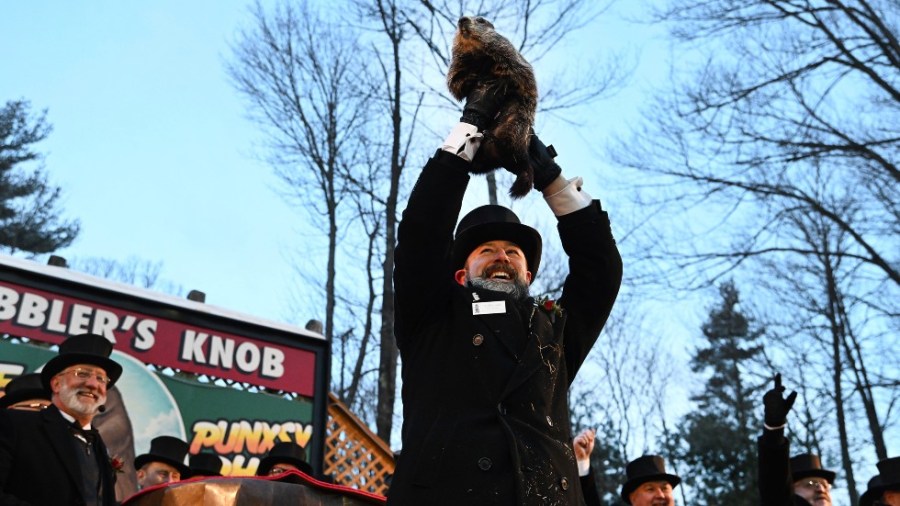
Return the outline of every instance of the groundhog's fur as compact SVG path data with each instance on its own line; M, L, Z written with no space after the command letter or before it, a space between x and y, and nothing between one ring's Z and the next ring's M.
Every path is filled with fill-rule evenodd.
M456 99L463 100L478 84L497 84L505 88L502 94L505 98L492 125L484 133L484 139L472 163L472 172L481 173L503 167L517 175L509 194L517 198L526 195L533 186L533 170L529 163L528 149L537 103L537 86L532 67L521 55L509 40L496 32L493 25L483 17L461 17L458 22L458 28L453 42L452 57L447 78L449 90Z

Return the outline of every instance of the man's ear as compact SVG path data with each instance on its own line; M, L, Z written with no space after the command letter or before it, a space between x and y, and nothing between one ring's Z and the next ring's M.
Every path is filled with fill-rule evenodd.
M459 285L464 286L465 286L466 278L466 271L464 268L456 271L454 275L454 278Z
M51 393L59 393L60 389L59 385L61 380L59 376L55 376L51 378L50 387L51 385Z
M531 271L526 271L525 274L526 281L528 285L530 285L532 280L532 275Z

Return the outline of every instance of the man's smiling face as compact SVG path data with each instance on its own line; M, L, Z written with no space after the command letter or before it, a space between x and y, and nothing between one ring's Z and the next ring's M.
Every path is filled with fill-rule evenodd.
M513 242L502 240L496 240L483 243L477 247L469 254L464 268L457 271L454 277L459 284L464 286L468 283L490 289L512 293L518 287L524 287L525 293L531 280L531 272L527 270L527 260L521 248Z
M82 422L85 419L89 420L98 413L99 406L103 405L106 401L106 393L109 380L104 370L91 365L80 364L68 368L56 375L51 383L51 387L54 395L59 401L54 403L62 410Z

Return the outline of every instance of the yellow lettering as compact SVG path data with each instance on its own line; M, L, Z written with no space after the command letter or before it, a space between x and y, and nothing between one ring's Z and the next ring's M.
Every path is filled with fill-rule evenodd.
M236 453L234 449L236 445L236 440L239 435L239 430L236 430L236 426L240 424L232 423L229 431L227 421L221 420L217 423L223 434L228 433L227 442L226 442L224 437L217 442L215 446L215 451L221 454Z
M295 440L299 446L303 447L307 446L311 437L313 429L313 425L309 424L300 432L295 430ZM303 425L298 423L297 426L303 427Z
M224 476L255 476L256 472L258 468L260 459L256 457L252 457L248 460L242 455L236 455L232 461L224 465L222 471ZM226 465L228 468L228 472L225 472Z
M198 421L193 425L194 436L191 443L190 453L195 454L199 453L202 447L213 447L216 443L222 439L223 435L219 426L207 421Z
M257 449L259 454L263 454L269 451L274 445L275 438L279 436L280 428L281 427L278 423L271 426L267 423L263 433L263 438Z

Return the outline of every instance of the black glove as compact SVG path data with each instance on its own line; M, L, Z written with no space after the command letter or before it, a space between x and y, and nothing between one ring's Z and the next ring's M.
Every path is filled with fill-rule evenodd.
M765 393L763 398L764 408L764 421L767 426L772 427L779 427L785 425L788 414L797 396L797 392L793 390L785 399L782 394L787 390L781 384L781 373L775 375L775 380L774 388Z
M529 154L531 165L534 171L534 188L541 192L561 174L561 167L554 161L554 157L558 155L552 145L546 147L532 129L529 147Z
M460 121L476 126L479 132L488 128L492 123L495 118L504 98L504 87L496 84L480 83L466 96L466 101Z

